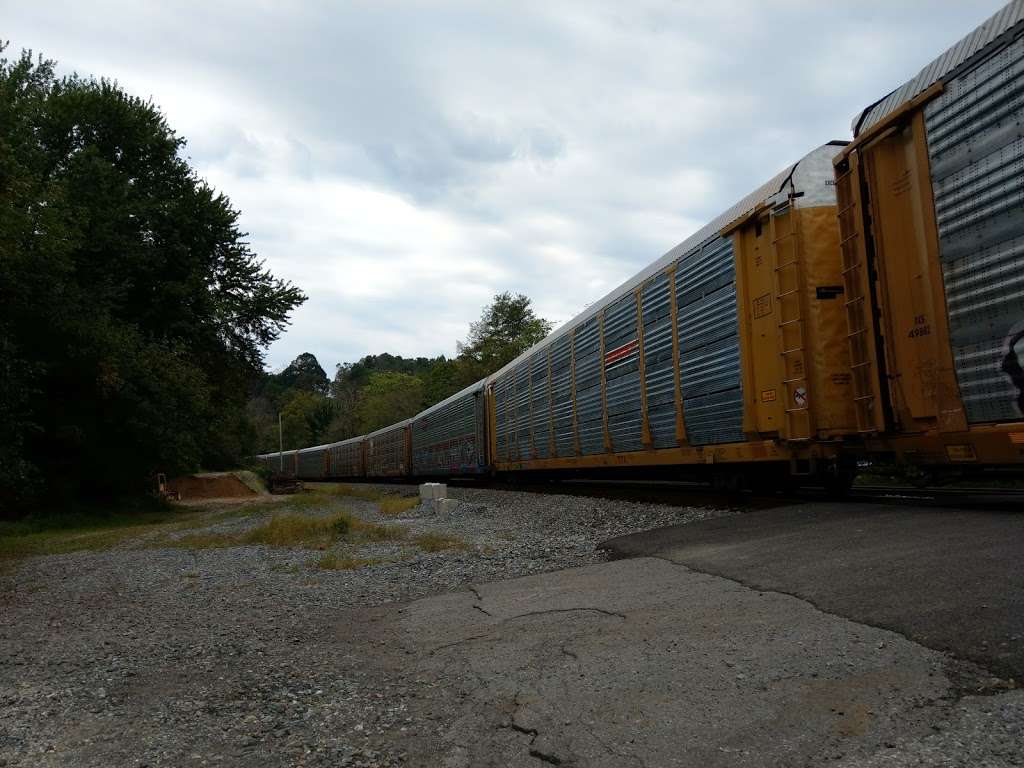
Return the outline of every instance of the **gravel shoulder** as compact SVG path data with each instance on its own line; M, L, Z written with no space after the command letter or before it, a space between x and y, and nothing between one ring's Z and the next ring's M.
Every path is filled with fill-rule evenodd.
M372 608L497 580L605 561L596 542L625 533L730 514L733 510L666 506L574 497L453 488L448 495L464 502L446 516L420 506L398 516L383 516L374 502L345 496L301 513L326 516L341 508L363 520L406 528L403 540L334 544L338 555L377 563L349 570L326 570L316 565L322 552L298 547L238 546L191 549L178 541L189 535L240 535L289 507L281 503L210 507L207 524L192 525L185 531L148 532L121 542L111 549L30 558L0 576L0 766L313 765L383 766L403 764L404 756L381 735L417 729L407 703L425 683L376 671L337 638L337 625L351 626L360 645L373 634ZM461 548L427 552L413 542L427 532L454 539ZM415 494L415 487L385 486L385 493Z
M209 507L186 526L165 526L120 539L108 549L29 558L0 574L0 766L524 766L891 766L1024 765L1024 698L1014 682L888 629L868 625L769 586L753 585L660 555L609 562L601 542L669 525L677 528L641 537L676 547L682 529L746 527L734 509L626 503L620 500L462 488L448 489L461 505L445 515L411 501L399 515L383 514L378 494L414 495L415 486L320 487L301 499ZM296 546L253 544L251 535L273 519L290 515L332 523L344 511L364 532ZM822 560L820 550L787 550L790 562ZM823 564L814 579L828 578Z

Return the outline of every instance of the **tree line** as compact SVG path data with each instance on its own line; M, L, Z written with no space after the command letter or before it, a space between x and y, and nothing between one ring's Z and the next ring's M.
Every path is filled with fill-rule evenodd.
M503 294L487 309L453 359L372 355L338 366L330 381L313 354L300 355L286 370L272 376L264 371L265 350L286 328L291 312L307 299L299 288L274 276L249 246L232 202L201 179L181 155L185 143L152 102L136 98L109 80L56 75L54 63L26 52L10 57L0 41L0 516L41 509L69 510L82 500L101 501L150 490L155 474L232 468L256 452L276 449L278 412L290 447L352 436L404 418L485 375L546 334L550 325L533 314L525 297Z
M278 374L264 374L246 408L257 435L258 452L278 451L279 441L288 449L344 440L401 421L446 398L500 368L548 334L551 324L534 313L529 298L520 294L501 293L483 310L480 320L471 324L468 338L457 344L458 354L451 359L445 356L408 358L389 354L369 355L354 363L339 363L330 379L313 353L303 353Z

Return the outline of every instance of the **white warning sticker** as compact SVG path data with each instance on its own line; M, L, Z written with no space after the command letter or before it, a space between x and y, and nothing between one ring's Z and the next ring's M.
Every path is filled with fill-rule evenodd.
M802 387L797 387L794 392L794 400L797 407L806 407L808 401L806 388Z

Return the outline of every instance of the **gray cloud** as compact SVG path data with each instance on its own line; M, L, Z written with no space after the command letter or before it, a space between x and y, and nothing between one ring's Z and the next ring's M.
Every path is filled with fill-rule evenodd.
M308 349L326 366L368 353L449 354L490 295L503 289L524 291L552 319L565 320L655 258L776 171L828 139L847 138L853 113L896 86L999 7L1001 0L823 3L812 0L680 2L446 2L168 3L104 0L86 4L1 2L5 38L59 60L64 70L113 77L136 94L153 97L188 141L187 152L196 168L240 207L252 244L278 274L298 282L310 295L288 334L272 348L268 361L276 367Z

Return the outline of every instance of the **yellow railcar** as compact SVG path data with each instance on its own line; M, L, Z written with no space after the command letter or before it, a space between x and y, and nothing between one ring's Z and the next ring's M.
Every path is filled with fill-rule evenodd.
M766 183L622 286L487 379L491 467L500 472L586 468L688 465L730 480L794 475L810 483L848 478L846 437L857 434L849 368L846 360L843 290L838 255L833 158L845 143L833 142L816 149Z
M1024 134L1024 1L1008 5L897 90L862 112L854 122L855 140L835 158L850 357L858 428L870 452L935 471L941 468L1024 465Z

